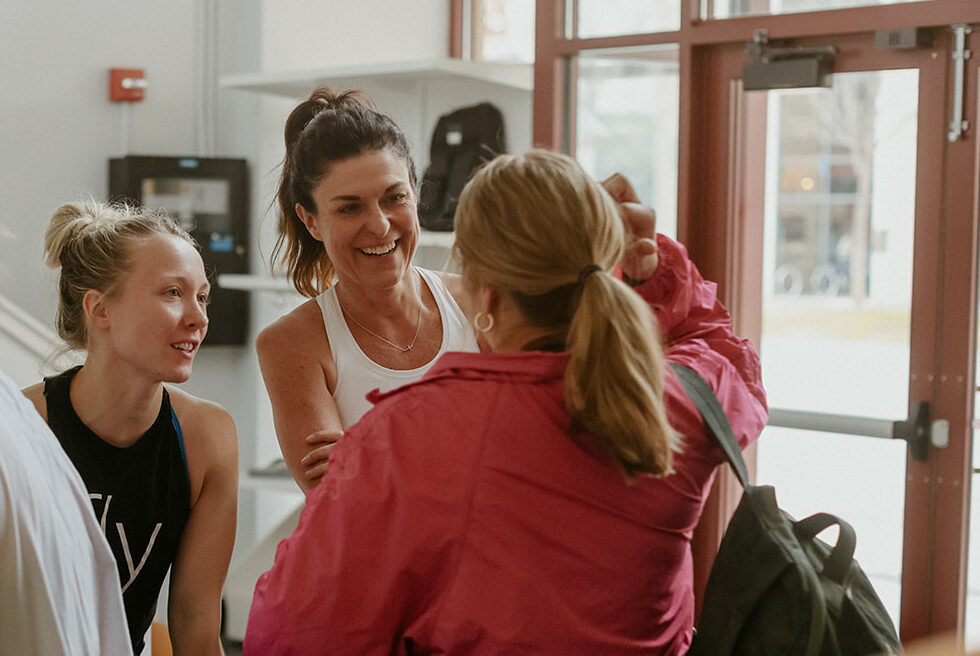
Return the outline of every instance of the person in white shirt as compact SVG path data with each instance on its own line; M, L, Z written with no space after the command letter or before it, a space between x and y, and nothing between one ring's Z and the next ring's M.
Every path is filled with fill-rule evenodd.
M132 654L114 558L100 528L83 481L47 425L9 377L0 370L0 654L19 654L116 656Z

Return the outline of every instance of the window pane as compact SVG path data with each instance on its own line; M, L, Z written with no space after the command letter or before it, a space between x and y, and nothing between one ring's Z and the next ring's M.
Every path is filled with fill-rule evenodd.
M774 91L768 95L764 257L763 266L763 329L761 351L770 407L894 420L907 416L908 396L918 79L916 69L835 74L831 90Z
M906 445L903 441L767 427L760 438L757 459L756 483L774 486L780 507L799 520L820 511L835 514L853 526L857 537L855 558L861 565L897 627L900 616L906 464ZM836 539L836 531L830 529L820 538L832 545Z
M973 474L972 479L971 501L970 538L968 554L968 569L965 632L966 646L971 653L980 649L980 474ZM974 441L975 464L980 451Z
M655 32L673 31L680 29L680 0L578 0L578 36L584 38Z
M752 15L772 15L869 6L898 4L923 0L702 0L702 16L707 18L720 19Z
M974 400L972 430L972 468L974 473L972 477L969 538L967 561L966 625L965 638L968 651L980 650L980 438L980 385L974 389ZM978 350L975 373L977 381L980 381L980 350ZM980 344L980 321L978 321L977 343Z
M762 369L771 408L890 420L905 418L908 408L911 298L918 85L917 69L834 74L832 89L770 91L767 96L765 196L764 200ZM775 486L782 507L798 518L822 511L834 513L854 525L858 538L856 555L897 626L899 621L907 448L905 441L769 427L757 446L757 480Z
M634 185L641 201L652 204L657 211L658 231L671 236L676 236L679 94L678 50L675 45L642 50L586 51L578 56L577 104L575 133L576 143L574 156L593 177L602 179L616 172L626 175Z
M534 17L535 5L534 0L474 0L474 7L478 8L480 14L474 34L473 55L474 59L492 62L515 62L532 63L534 58Z

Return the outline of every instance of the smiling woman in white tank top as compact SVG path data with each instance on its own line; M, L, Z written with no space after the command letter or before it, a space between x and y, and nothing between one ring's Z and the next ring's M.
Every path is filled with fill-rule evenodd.
M421 378L438 357L448 351L478 351L458 275L421 270L412 264L420 232L417 209L418 181L407 141L399 128L356 91L337 94L321 87L293 110L285 125L285 156L277 198L280 211L279 236L272 263L284 266L296 290L310 299L260 332L256 346L265 383L272 405L276 431L284 461L298 484L306 491L316 485L326 468L331 445L372 406L364 396L375 389L388 390Z

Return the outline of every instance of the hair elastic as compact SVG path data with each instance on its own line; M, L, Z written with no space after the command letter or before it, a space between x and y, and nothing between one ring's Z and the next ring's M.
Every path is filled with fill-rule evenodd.
M591 264L582 268L579 274L577 283L580 287L583 285L587 277L594 272L603 270L602 268L595 264Z

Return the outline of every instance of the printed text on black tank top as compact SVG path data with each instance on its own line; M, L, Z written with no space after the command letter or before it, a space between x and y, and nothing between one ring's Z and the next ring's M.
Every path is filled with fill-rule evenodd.
M122 586L122 592L125 593L127 589L137 577L147 561L163 523L157 522L139 561L135 565L126 531L122 522L115 522L116 537L117 537L126 561L129 578ZM106 538L111 544L116 540L107 530L106 526L109 509L112 499L112 494L105 496L104 502L101 513L96 510L101 528ZM98 493L90 493L89 498L94 502L103 500L103 495Z

